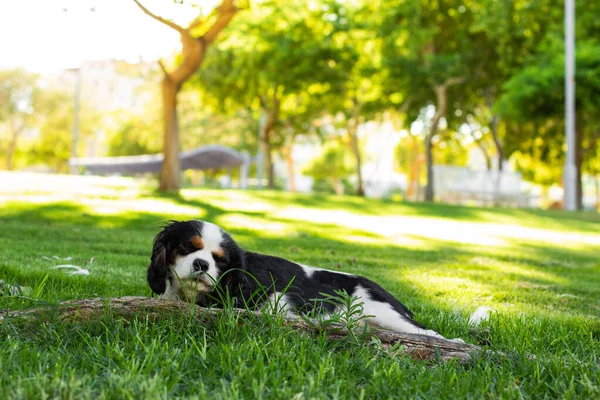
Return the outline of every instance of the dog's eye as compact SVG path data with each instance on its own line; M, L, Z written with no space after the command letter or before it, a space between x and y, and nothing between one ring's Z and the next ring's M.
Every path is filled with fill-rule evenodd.
M228 260L227 259L222 253L212 252L212 254L213 258L218 265L227 265Z
M197 250L191 243L183 243L179 245L177 249L177 253L182 256L188 255L189 254Z

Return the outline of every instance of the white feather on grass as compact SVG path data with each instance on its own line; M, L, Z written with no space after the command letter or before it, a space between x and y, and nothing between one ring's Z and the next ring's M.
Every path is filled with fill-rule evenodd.
M492 312L496 311L491 308L492 307L484 306L479 306L471 315L469 321L469 325L471 325L475 326L479 325L484 321L485 321L489 320L491 312Z
M51 256L53 257L47 257L49 256L42 255L41 257L46 260L51 260L49 261L55 260L68 261L72 260L72 256L68 256L64 258L59 257L55 255Z
M80 266L69 264L63 264L65 265L60 265L52 267L51 269L71 269L75 270L68 273L70 275L88 275L90 274L89 270L80 267Z

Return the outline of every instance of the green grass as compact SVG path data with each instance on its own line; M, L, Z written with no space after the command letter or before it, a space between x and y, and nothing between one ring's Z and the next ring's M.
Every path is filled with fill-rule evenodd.
M303 263L361 274L377 281L415 312L417 320L449 337L456 337L510 354L504 359L485 355L467 367L454 363L420 362L348 342L338 346L320 337L316 338L287 329L279 319L266 317L241 324L234 315L226 313L208 328L179 317L157 322L143 317L127 321L107 316L91 323L26 323L10 320L0 323L0 393L3 398L254 398L596 398L600 398L600 216L595 213L572 213L503 209L485 209L253 191L184 190L180 196L159 196L127 179L51 177L0 173L0 279L32 288L28 296L0 296L0 308L21 309L70 299L97 296L151 295L144 279L152 241L162 222L169 219L202 218L223 226L245 248L286 257ZM468 329L468 316L481 304L498 310L490 321L476 329ZM89 276L72 276L49 268L64 262L89 268ZM47 260L53 256L74 257L71 261Z

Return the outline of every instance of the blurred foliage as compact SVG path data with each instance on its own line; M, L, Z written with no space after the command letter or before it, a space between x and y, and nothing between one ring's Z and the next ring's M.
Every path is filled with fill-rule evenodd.
M422 155L424 152L424 141L422 136L417 135L407 134L399 142L395 149L396 165L397 170L409 176L411 175L411 171L419 171L418 181L422 184L426 182L425 170L422 166L424 159ZM434 137L434 165L466 166L468 162L469 148L465 145L455 136L447 134L444 134Z
M344 183L345 178L352 174L354 170L350 154L347 150L347 145L339 137L338 140L332 140L325 143L322 147L320 154L309 162L302 171L302 173L313 178L317 184L317 189L320 185L322 191L328 191L323 183L326 180L337 194L344 194L346 187Z
M0 71L0 156L6 169L13 169L15 165L22 166L22 146L18 146L24 134L34 126L34 115L35 103L39 93L37 86L38 75L29 72L22 68L17 68L13 69Z

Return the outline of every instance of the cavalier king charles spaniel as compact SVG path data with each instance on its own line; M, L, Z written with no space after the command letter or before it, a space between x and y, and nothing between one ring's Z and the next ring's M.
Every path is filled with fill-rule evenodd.
M292 316L313 311L330 315L336 312L336 305L326 301L318 301L326 295L335 296L337 291L344 291L362 302L362 315L366 316L369 325L401 332L421 334L443 338L440 334L417 323L408 309L378 284L362 276L308 266L277 257L243 250L223 229L211 223L197 220L185 221L172 221L155 237L150 265L147 270L147 281L153 292L164 298L192 301L201 306L223 306L222 294L226 293L236 307L260 309L275 302L277 307Z

